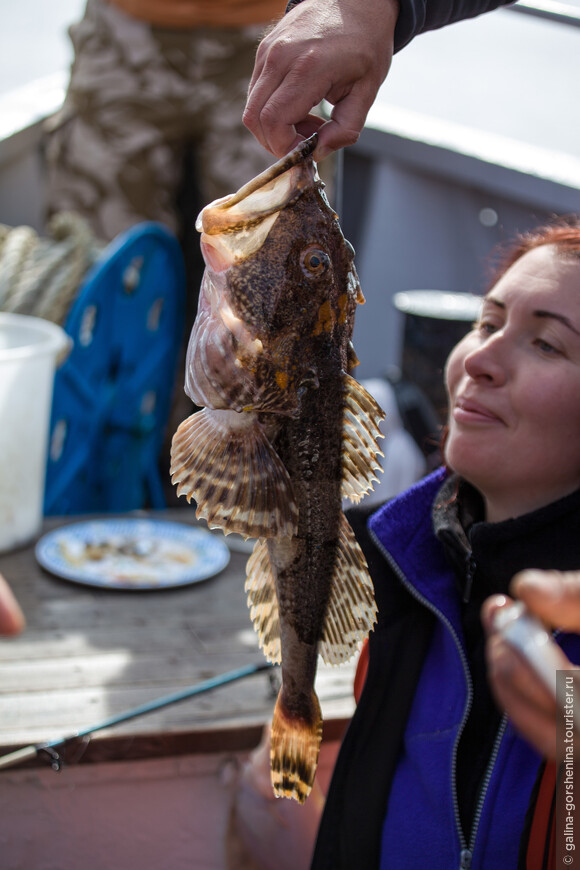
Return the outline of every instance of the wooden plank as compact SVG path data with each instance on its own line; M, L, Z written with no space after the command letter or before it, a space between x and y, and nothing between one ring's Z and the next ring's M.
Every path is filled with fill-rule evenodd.
M73 688L139 686L190 685L234 668L259 663L261 654L257 648L252 646L245 650L238 649L235 659L226 651L217 651L210 656L185 658L179 657L170 649L157 654L147 651L141 655L132 650L112 650L90 654L80 654L67 658L47 656L41 659L16 659L8 661L0 661L0 698L17 693L31 693L55 688L65 690ZM318 690L324 693L344 695L352 686L353 668L350 664L332 669L321 662L317 682Z
M198 727L195 731L163 728L159 731L154 730L126 735L101 732L89 738L75 739L57 748L64 766L91 764L122 760L127 761L198 754L245 751L255 748L263 737L263 721L251 722L234 719L216 728L210 727L206 729ZM349 719L332 718L325 720L323 728L323 753L325 744L341 740L348 725ZM31 768L46 767L50 762L50 756L41 750L36 757L20 764L20 768ZM0 746L1 755L20 748L20 744Z
M131 681L122 686L112 684L87 687L52 688L43 690L6 693L0 697L0 746L38 742L56 739L86 728L136 707L202 682L208 675L199 670L191 682L137 685ZM233 720L253 723L269 721L275 697L267 674L260 674L190 699L115 727L108 733L139 733L165 729L193 729L197 727L222 726ZM353 707L350 673L343 672L342 678L328 677L323 667L316 683L324 717L344 718L352 714Z
M203 583L177 589L142 593L95 589L53 578L36 564L32 546L0 557L0 570L12 586L27 616L27 628L19 638L0 640L0 745L5 747L60 738L138 706L239 667L264 661L249 617L243 587L247 555L233 552L229 566L219 575ZM215 733L236 723L255 728L270 719L274 698L267 675L261 675L224 687L107 731L107 739L156 733ZM352 712L353 664L333 669L321 664L316 684L325 717L346 719ZM192 522L192 511L171 510L162 514L165 519ZM49 520L47 528L60 524L58 520Z

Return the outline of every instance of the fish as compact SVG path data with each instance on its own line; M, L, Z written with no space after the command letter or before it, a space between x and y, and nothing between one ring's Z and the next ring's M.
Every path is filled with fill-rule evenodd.
M376 621L376 603L366 561L341 507L345 497L356 504L372 487L380 470L379 425L385 415L378 404L350 373L358 361L352 344L355 310L364 301L350 243L345 240L337 216L327 199L312 156L317 138L315 134L233 194L205 206L196 221L205 266L196 316L186 354L185 392L200 409L180 424L172 440L170 473L179 494L196 503L196 516L210 527L256 539L246 570L245 588L252 621L265 657L281 666L281 685L272 718L270 759L273 794L305 802L314 781L322 734L322 713L314 686L319 654L326 663L341 664L354 656Z

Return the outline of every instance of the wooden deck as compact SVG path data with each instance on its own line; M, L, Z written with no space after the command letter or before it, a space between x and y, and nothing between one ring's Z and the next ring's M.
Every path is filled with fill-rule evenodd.
M18 639L0 639L0 756L19 746L61 738L140 705L235 669L264 661L249 618L243 587L246 555L232 551L229 567L215 577L193 586L150 592L130 592L90 588L53 577L37 565L32 546L0 556L0 570L13 589L25 612L28 627ZM246 749L256 744L263 725L270 718L275 697L277 670L261 673L96 734L88 743L72 745L65 756L69 762L146 758L210 751ZM335 738L353 710L352 687L354 663L337 668L320 667L317 685L326 724L326 737ZM186 508L148 515L195 524L193 510ZM46 521L46 529L77 520L70 518ZM45 756L36 763L46 764Z

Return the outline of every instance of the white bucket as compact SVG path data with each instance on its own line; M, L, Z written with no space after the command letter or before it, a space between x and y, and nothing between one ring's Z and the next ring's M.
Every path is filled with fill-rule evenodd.
M0 312L0 552L5 552L28 542L38 534L42 525L47 448L55 369L58 357L70 343L66 333L57 325L36 317Z

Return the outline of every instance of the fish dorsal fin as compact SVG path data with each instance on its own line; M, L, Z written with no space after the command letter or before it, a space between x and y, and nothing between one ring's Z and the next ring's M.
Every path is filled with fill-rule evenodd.
M339 529L337 558L330 599L326 615L322 640L319 644L319 653L327 664L338 664L348 661L357 651L360 643L372 629L376 619L377 610L372 583L365 558L346 518L342 513Z
M212 410L205 408L182 422L174 436L171 449L171 468L172 482L178 485L177 495L186 495L188 502L193 498L197 504L196 516L207 521L209 528L221 528L226 534L234 532L248 538L291 536L296 531L298 514L290 478L282 462L267 437L256 414Z
M356 503L373 488L373 483L378 480L376 474L381 471L379 457L384 456L377 443L378 439L383 437L378 425L386 416L376 401L364 387L348 374L343 374L345 398L344 404L343 443L342 466L343 496Z
M250 616L259 639L259 644L268 660L275 664L280 664L281 660L280 627L279 612L275 581L271 568L266 540L258 540L255 545L247 564L245 590L248 594L247 601L250 612Z

